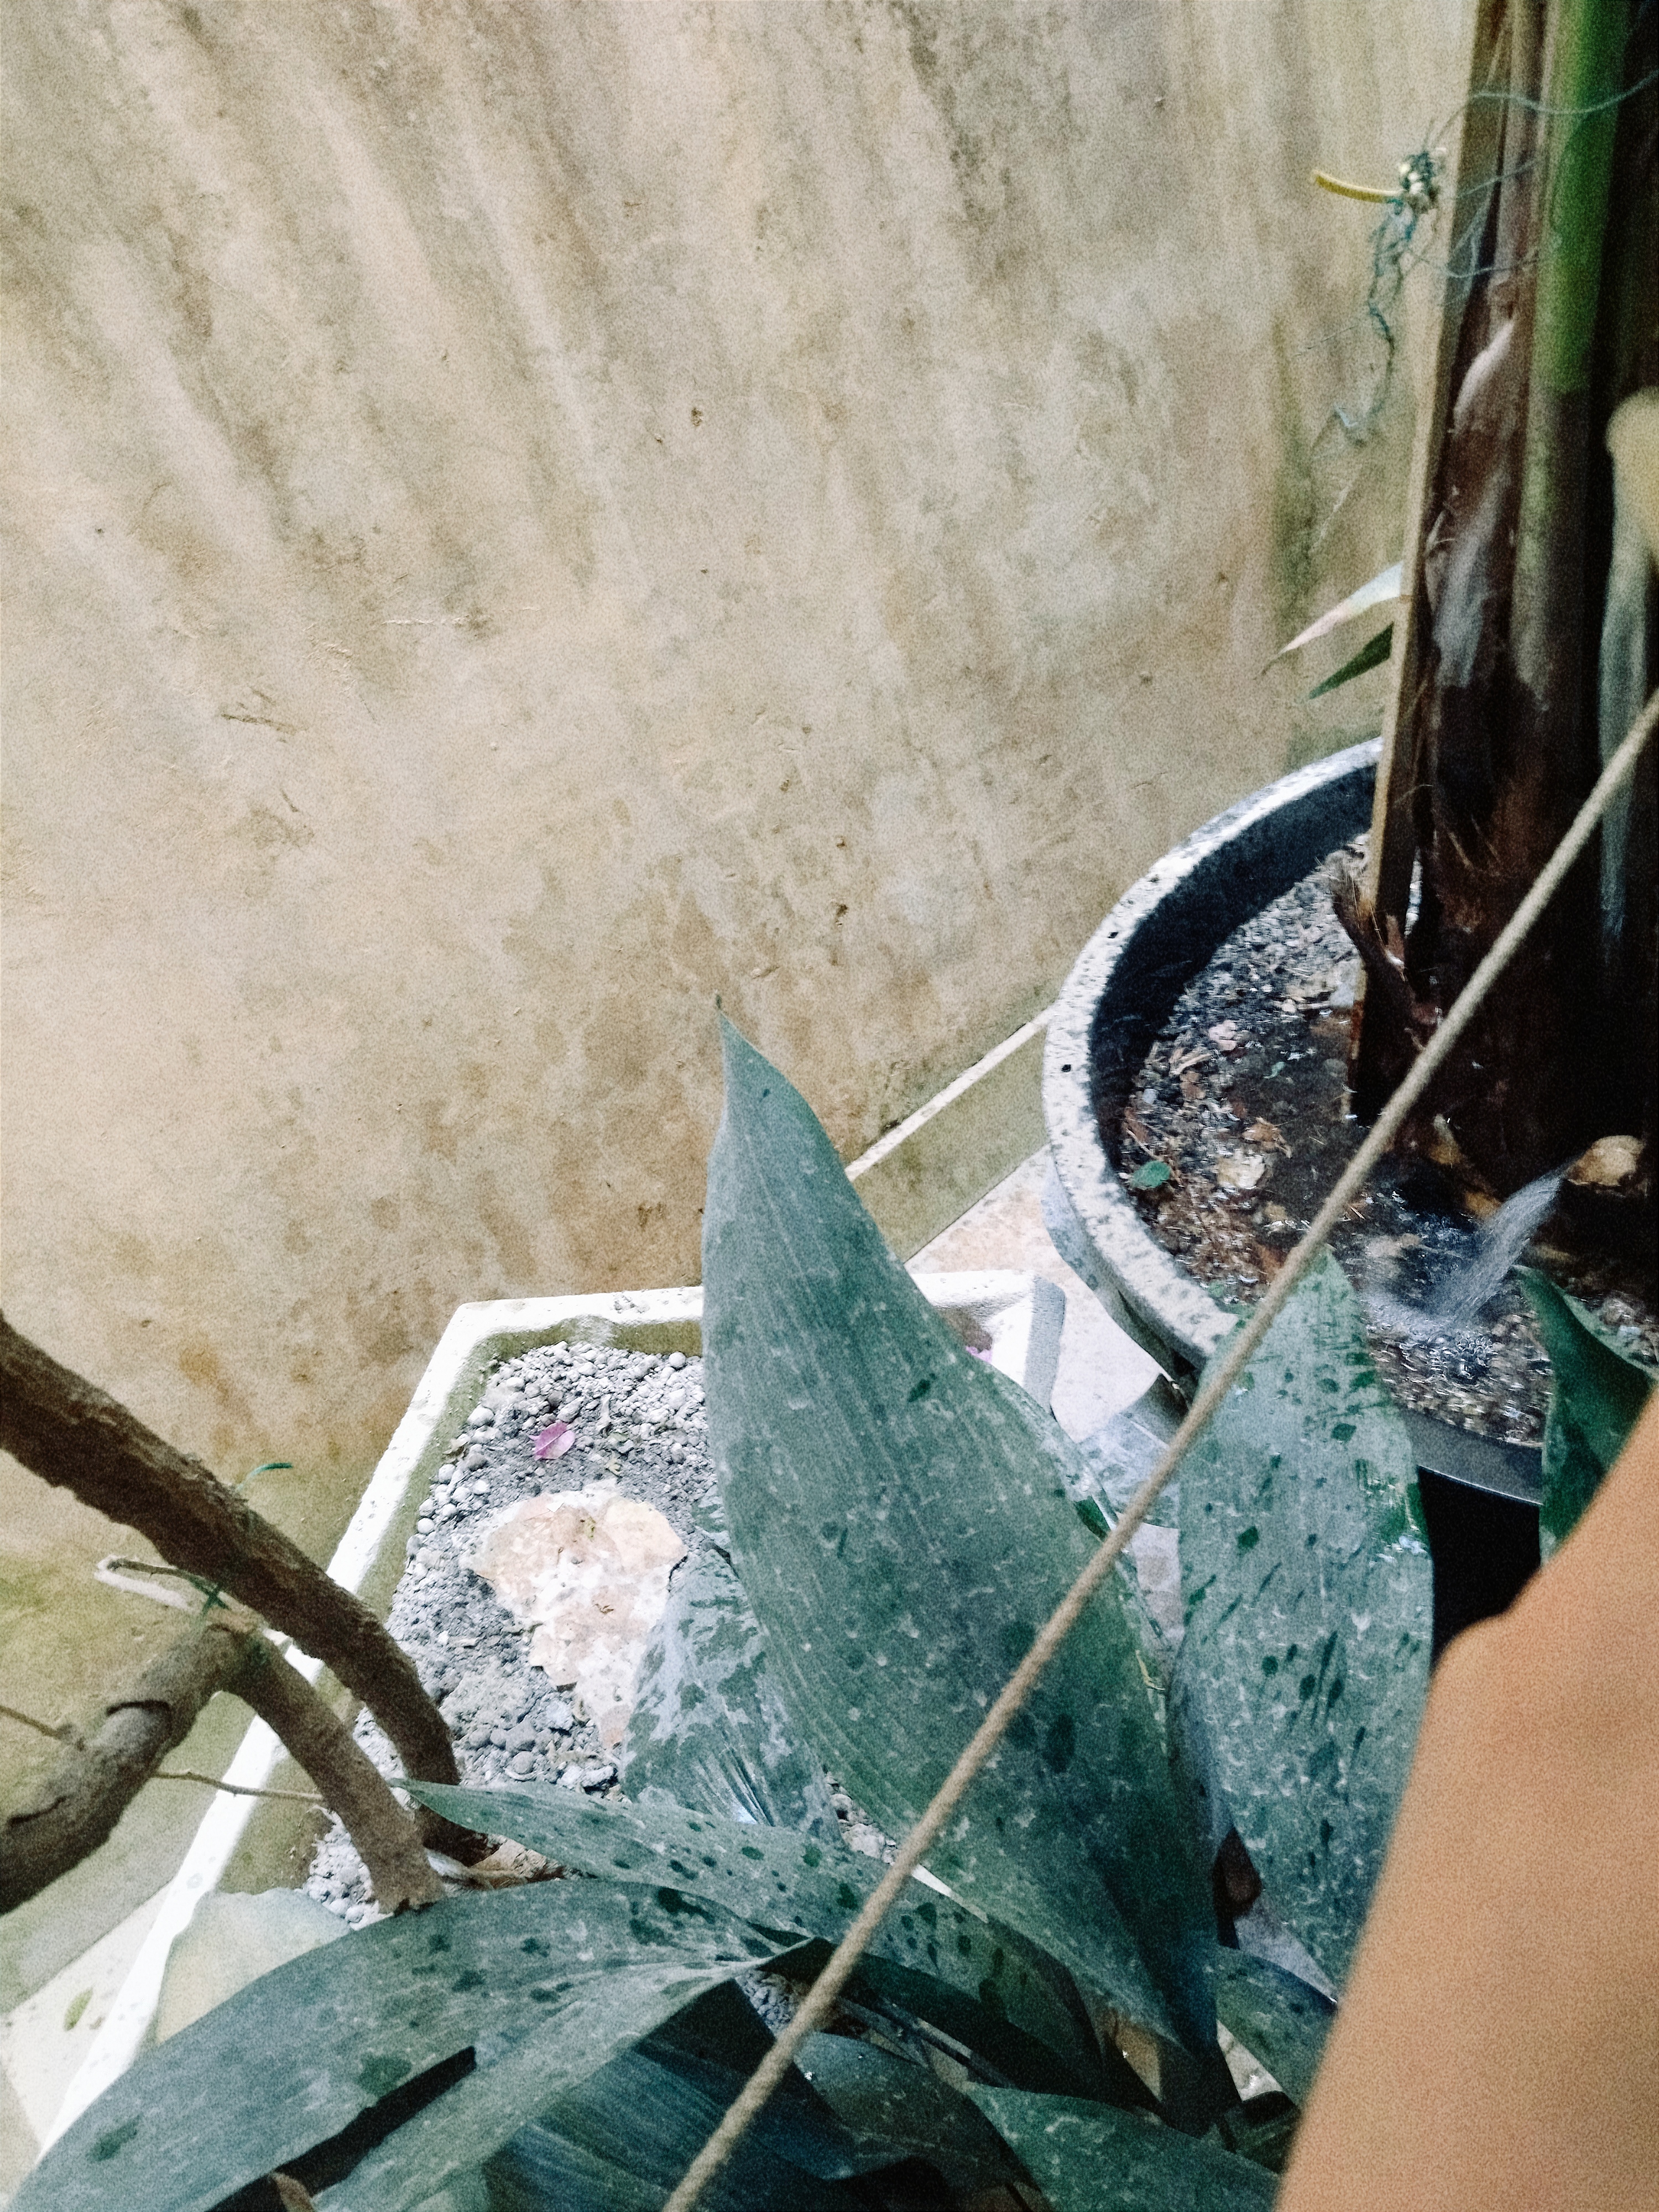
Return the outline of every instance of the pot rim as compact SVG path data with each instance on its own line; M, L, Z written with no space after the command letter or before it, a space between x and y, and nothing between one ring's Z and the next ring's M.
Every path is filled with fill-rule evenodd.
M1100 1117L1121 1107L1102 1095L1098 1048L1103 1028L1122 1024L1121 1066L1131 1070L1182 991L1235 927L1305 876L1325 854L1358 832L1368 818L1380 740L1355 744L1274 781L1222 811L1164 856L1117 902L1081 951L1051 1013L1042 1086L1051 1161L1044 1213L1057 1248L1124 1327L1186 1392L1235 1321L1150 1233L1121 1181L1101 1133ZM1542 1487L1540 1449L1463 1431L1449 1423L1401 1408L1421 1468L1468 1486L1535 1504Z
M1042 1080L1043 1106L1054 1171L1076 1224L1103 1268L1132 1332L1179 1381L1195 1375L1233 1326L1233 1320L1151 1235L1123 1186L1100 1133L1094 1066L1097 1028L1114 1011L1115 995L1160 1021L1230 932L1279 891L1261 897L1250 858L1288 808L1319 823L1336 815L1340 832L1323 843L1322 852L1339 843L1344 798L1370 789L1381 747L1376 738L1347 748L1274 781L1214 817L1164 855L1121 897L1085 945L1059 994L1049 1021ZM1160 969L1161 1007L1141 1007L1134 975L1149 936L1167 927L1176 908L1193 909L1185 935L1189 956ZM1249 902L1194 896L1206 878L1224 874ZM1289 883L1308 872L1298 866Z

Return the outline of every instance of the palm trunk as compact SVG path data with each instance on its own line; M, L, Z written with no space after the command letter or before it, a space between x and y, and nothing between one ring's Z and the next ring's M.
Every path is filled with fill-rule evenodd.
M1402 945L1404 877L1396 856L1386 899L1379 878L1370 906L1348 895L1343 918L1374 971L1390 956L1399 988L1369 990L1358 1024L1354 1081L1361 1112L1374 1112L1507 922L1589 789L1599 766L1595 679L1610 538L1601 438L1607 405L1598 336L1603 248L1626 62L1626 0L1551 0L1542 42L1535 0L1511 0L1506 21L1510 89L1498 189L1487 227L1486 266L1464 306L1449 422L1437 461L1419 573L1425 647L1415 694L1401 706L1395 770L1407 785L1420 884L1419 912ZM1504 1196L1607 1131L1607 1011L1601 1000L1596 870L1588 863L1566 887L1463 1042L1404 1141L1446 1160L1449 1124L1464 1185Z

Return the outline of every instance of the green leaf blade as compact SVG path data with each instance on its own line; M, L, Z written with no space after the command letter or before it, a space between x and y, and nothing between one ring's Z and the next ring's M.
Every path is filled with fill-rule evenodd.
M972 2102L932 2075L864 2041L820 2033L808 2037L797 2057L799 2069L857 2141L871 2148L888 2146L888 2162L908 2156L923 2157L940 2172L952 2190L991 2189L1016 2171L1000 2139Z
M728 1560L714 1544L700 1540L673 1575L668 1604L642 1663L633 1716L619 1758L624 1785L634 1797L658 1790L681 1805L740 1820L806 1829L833 1839L838 1830L822 1773L796 1739L768 1672L763 1634Z
M892 1834L913 1825L1042 1623L1085 1564L1093 1546L1066 1495L1071 1445L1054 1424L1013 1408L980 1363L966 1355L883 1243L805 1100L727 1027L726 1110L710 1164L703 1271L710 1430L738 1571L767 1638L768 1658L793 1719L823 1762ZM1207 1968L1214 1928L1205 1874L1173 1789L1133 1632L1113 1589L1096 1598L933 1857L954 1887L1044 1944L1129 2015L1196 2050L1213 2045Z
M483 1791L410 1781L410 1794L465 1826L509 1836L579 1874L636 1883L661 1880L760 1925L837 1944L881 1876L880 1863L797 1831L728 1821L654 1797L632 1806L589 1803L572 1792L545 1785ZM915 1882L878 1931L865 1970L905 2002L990 2057L1012 2077L1053 2083L1057 2063L1069 2084L1099 2088L1102 2062L1075 1996L1058 1971L1016 1932ZM995 2030L994 2051L987 2046L987 2027Z
M1345 1976L1378 1873L1414 1746L1427 1681L1432 1610L1432 1569L1416 1498L1414 1456L1407 1431L1371 1367L1357 1301L1328 1256L1310 1272L1182 1469L1181 1532L1187 1624L1179 1673L1200 1714L1231 1814L1276 1909L1335 1984Z
M1326 1997L1277 1966L1241 1950L1223 1949L1218 1958L1217 2001L1220 2018L1243 2045L1260 2060L1297 2105L1306 2104L1336 2009Z
M1542 1455L1542 1494L1540 1514L1540 1550L1547 1558L1570 1534L1622 1449L1648 1401L1656 1379L1647 1368L1628 1356L1587 1310L1535 1269L1516 1270L1551 1362L1551 1387Z
M484 2063L425 2109L466 2117L441 2140L442 2172L428 2164L415 2179L416 2193L374 2198L398 2205L432 2193L449 2172L476 2163L542 2107L561 2075L575 2079L721 1978L778 1956L799 1939L771 1939L718 1905L699 1899L691 1911L667 1888L548 1883L484 1897L458 1898L363 1929L264 1975L141 2060L84 2114L25 2179L13 2203L29 2212L204 2212L237 2189L335 2136L388 2094L465 2051L495 2039L501 2070ZM381 2147L388 2161L400 2136L426 2117L418 2113Z
M1392 622L1374 635L1357 653L1329 676L1310 690L1307 696L1310 701L1327 695L1388 661L1392 649L1394 626Z
M1080 2100L977 2087L968 2093L1037 2182L1055 2212L1267 2212L1277 2191L1275 2177L1218 2145L1180 2135L1146 2115L1088 2104Z

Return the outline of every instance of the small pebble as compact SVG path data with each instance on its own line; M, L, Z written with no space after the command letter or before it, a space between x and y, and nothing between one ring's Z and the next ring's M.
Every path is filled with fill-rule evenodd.
M617 1771L613 1762L595 1762L566 1767L559 1778L560 1786L574 1790L593 1790L615 1779Z

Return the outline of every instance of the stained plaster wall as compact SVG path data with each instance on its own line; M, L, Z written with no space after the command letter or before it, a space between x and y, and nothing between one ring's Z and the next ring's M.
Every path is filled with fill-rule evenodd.
M1364 407L1379 360L1362 314L1369 215L1309 189L1314 161L1379 181L1455 103L1463 10L1393 0L889 5L869 0L499 5L22 0L6 37L9 492L6 1310L17 1324L230 1477L271 1457L298 1462L262 1494L319 1549L337 1529L447 1314L461 1298L695 1279L703 1158L719 1107L714 996L804 1088L849 1157L1045 1003L1106 905L1170 842L1243 791L1366 725L1375 690L1302 704L1308 673L1262 665L1300 619L1395 556L1412 407L1406 366L1364 445L1333 414ZM106 1526L7 1468L9 1626L60 1685L164 1632L85 1582Z

